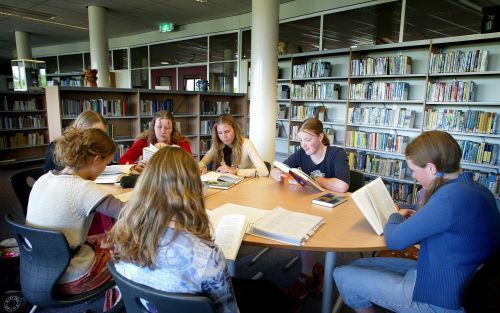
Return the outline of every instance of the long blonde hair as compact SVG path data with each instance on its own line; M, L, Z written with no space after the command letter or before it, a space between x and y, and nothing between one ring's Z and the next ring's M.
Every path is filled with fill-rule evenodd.
M454 173L460 170L461 149L456 140L448 133L441 131L428 131L422 133L408 144L405 150L405 155L407 159L412 161L416 165L420 167L425 167L427 163L431 163L435 165L438 172L443 174L450 173ZM422 205L426 203L432 194L433 194L448 181L441 176L436 176L426 190Z
M198 167L193 158L185 150L175 147L164 147L154 154L141 174L134 189L132 198L121 211L115 224L109 234L110 240L115 243L116 251L115 257L135 264L139 266L146 266L154 270L156 264L157 250L161 240L171 221L175 221L175 235L180 231L184 230L204 240L210 240L210 225L205 210Z
M238 124L235 120L232 115L228 114L222 114L216 121L212 128L212 138L213 148L217 151L214 163L217 168L221 163L224 158L223 152L224 144L220 139L217 132L217 127L222 124L228 125L234 129L234 139L232 145L232 164L226 164L227 166L238 165L241 159L242 152L243 138L241 134L241 130Z
M115 153L116 151L116 143L103 131L96 128L89 128L81 130L74 127L69 127L64 131L63 135L56 139L56 142L54 150L54 155L56 163L64 167L68 167L74 170L78 170L86 166L93 157L98 156L105 158Z
M154 116L150 123L150 127L142 132L138 137L140 139L146 138L150 144L156 144L158 141L156 137L155 130L155 124L157 120L161 120L163 119L171 121L172 125L172 131L170 140L170 144L177 144L185 140L185 139L177 129L176 124L174 117L170 112L166 111L157 111Z
M73 121L70 125L70 127L73 127L81 130L84 129L89 128L94 126L95 124L100 123L105 126L106 126L106 122L100 113L91 110L87 110L79 114Z

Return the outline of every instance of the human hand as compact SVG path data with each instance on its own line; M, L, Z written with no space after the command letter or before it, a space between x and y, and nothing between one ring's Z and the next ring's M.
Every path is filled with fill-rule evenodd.
M406 217L407 218L411 217L412 216L416 213L416 211L411 209L404 209L400 208L398 211L398 213Z
M140 160L137 164L132 167L132 170L137 171L135 172L141 173L146 165L148 161Z
M164 147L169 146L168 144L160 142L156 143L155 145L153 145L159 149L163 148Z
M276 181L280 182L288 175L277 168L273 168L275 169L271 170L270 177Z
M205 166L201 166L199 167L200 175L203 175L207 173L208 171L207 167Z
M235 175L237 174L237 168L233 166L232 166L223 165L216 169L218 170L215 171L222 173L227 173Z

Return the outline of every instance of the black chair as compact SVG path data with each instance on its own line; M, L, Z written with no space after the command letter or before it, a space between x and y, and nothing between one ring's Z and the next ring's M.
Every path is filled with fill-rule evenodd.
M23 170L14 174L10 177L10 181L13 189L23 209L24 216L26 216L29 197L32 187L34 183L38 178L44 174L44 170L42 166L34 168Z
M104 292L116 284L111 281L106 283L99 287L87 292L76 295L64 296L58 295L55 289L57 281L64 273L70 262L72 253L71 252L64 234L58 231L46 230L31 227L14 222L10 216L6 214L5 219L10 228L11 233L17 241L20 252L20 274L21 288L24 296L29 302L35 306L31 312L35 311L36 307L49 308L55 308L72 306L77 304L94 300L104 295ZM122 308L118 305L117 305L107 312L115 312Z
M364 186L364 177L363 173L357 171L351 170L350 171L350 182L348 192L354 192Z
M500 253L478 267L478 268L469 279L463 291L461 299L462 305L467 313L487 313L500 312Z
M108 261L108 268L115 280L117 285L121 291L127 313L146 313L148 312L143 301L155 308L157 312L167 313L172 312L195 313L215 313L213 302L208 298L203 296L165 292L140 284L134 282L124 277L116 271L114 264Z

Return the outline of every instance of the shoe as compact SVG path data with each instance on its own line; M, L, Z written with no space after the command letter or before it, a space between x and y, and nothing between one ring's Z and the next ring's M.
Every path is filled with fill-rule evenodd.
M321 263L317 262L316 262L313 267L313 286L312 286L315 292L319 294L323 291L324 285L324 267Z
M313 280L314 280L313 276L308 276L303 273L300 273L299 276L298 280L290 286L283 289L284 292L290 297L294 299L303 300L312 290L313 292Z

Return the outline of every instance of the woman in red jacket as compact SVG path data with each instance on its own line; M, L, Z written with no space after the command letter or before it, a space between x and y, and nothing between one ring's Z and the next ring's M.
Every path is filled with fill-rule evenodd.
M188 140L180 134L180 132L176 129L173 115L169 112L165 111L157 111L155 114L150 124L150 127L140 134L136 141L118 161L119 164L127 164L138 163L134 166L134 170L141 172L147 162L141 159L143 149L151 144L155 145L156 147L160 148L166 145L175 145L179 146L191 154L190 144Z

